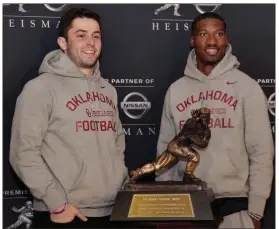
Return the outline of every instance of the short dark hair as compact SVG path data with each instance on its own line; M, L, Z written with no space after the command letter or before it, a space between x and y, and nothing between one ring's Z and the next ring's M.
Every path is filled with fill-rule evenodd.
M219 14L212 12L208 12L201 14L195 18L193 22L192 21L191 31L192 35L196 35L195 34L197 27L197 23L202 20L205 19L217 19L223 22L224 26L225 34L227 31L227 26L225 21L223 17L222 18Z
M71 8L61 17L59 25L59 36L67 39L67 34L72 24L72 21L77 18L89 18L97 21L100 27L100 16L96 13L88 9L84 8Z

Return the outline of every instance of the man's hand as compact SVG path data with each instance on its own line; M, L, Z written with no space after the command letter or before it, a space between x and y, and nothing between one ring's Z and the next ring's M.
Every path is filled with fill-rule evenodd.
M260 229L261 227L261 223L262 222L258 221L250 216L251 219L253 223L255 229Z
M68 204L68 205L62 213L58 214L50 214L50 220L55 223L68 223L73 221L75 217L77 217L81 219L83 221L87 221L87 219L81 212L81 211L70 204ZM55 210L56 211L58 212L63 209L63 206L62 206Z

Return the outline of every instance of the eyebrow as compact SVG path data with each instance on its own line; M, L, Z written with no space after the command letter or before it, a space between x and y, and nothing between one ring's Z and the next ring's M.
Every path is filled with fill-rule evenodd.
M79 30L75 31L75 33L82 32L86 32L88 31L81 29L77 29Z
M208 30L205 28L201 29L197 28L197 32L200 32ZM219 28L221 29L217 29L214 31L225 31L223 32L227 31L223 28Z
M87 33L85 32L89 32L87 30L79 29L76 31L75 32L75 33L82 32ZM96 33L100 34L100 31L95 31L92 33L96 34Z

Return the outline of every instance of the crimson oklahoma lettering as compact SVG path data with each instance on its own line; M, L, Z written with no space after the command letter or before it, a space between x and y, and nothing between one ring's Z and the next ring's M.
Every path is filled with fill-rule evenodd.
M192 95L186 98L187 99L183 101L176 105L177 110L180 112L182 112L187 108L193 104L194 104L202 100L217 100L221 101L226 104L227 104L235 109L238 101L235 97L231 96L230 96L226 93L223 92L219 90L213 90L209 91L206 91L205 95L203 92L199 92L199 96Z
M107 96L97 92L92 91L91 93L87 92L83 96L79 94L78 94L70 99L66 104L66 106L69 110L74 111L80 106L78 105L92 101L100 101L107 104L113 108L115 111L115 105L112 100L112 99Z
M116 122L101 120L103 121L89 120L78 120L80 121L76 121L76 132L83 131L112 131L116 132Z
M234 126L232 124L232 119L230 118L210 118L209 128L234 128ZM179 120L179 126L180 130L181 130L186 121L185 120L181 120L180 122Z

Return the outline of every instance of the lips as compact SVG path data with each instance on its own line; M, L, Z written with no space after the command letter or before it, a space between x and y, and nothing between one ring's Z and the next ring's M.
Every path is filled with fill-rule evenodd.
M211 55L216 55L218 51L218 48L206 48L205 51L207 54L213 56Z
M87 50L83 51L85 54L95 54L97 52L94 50Z
M95 50L85 50L81 52L83 52L83 54L85 54L88 58L92 59L90 58L95 58L97 53L97 51Z

